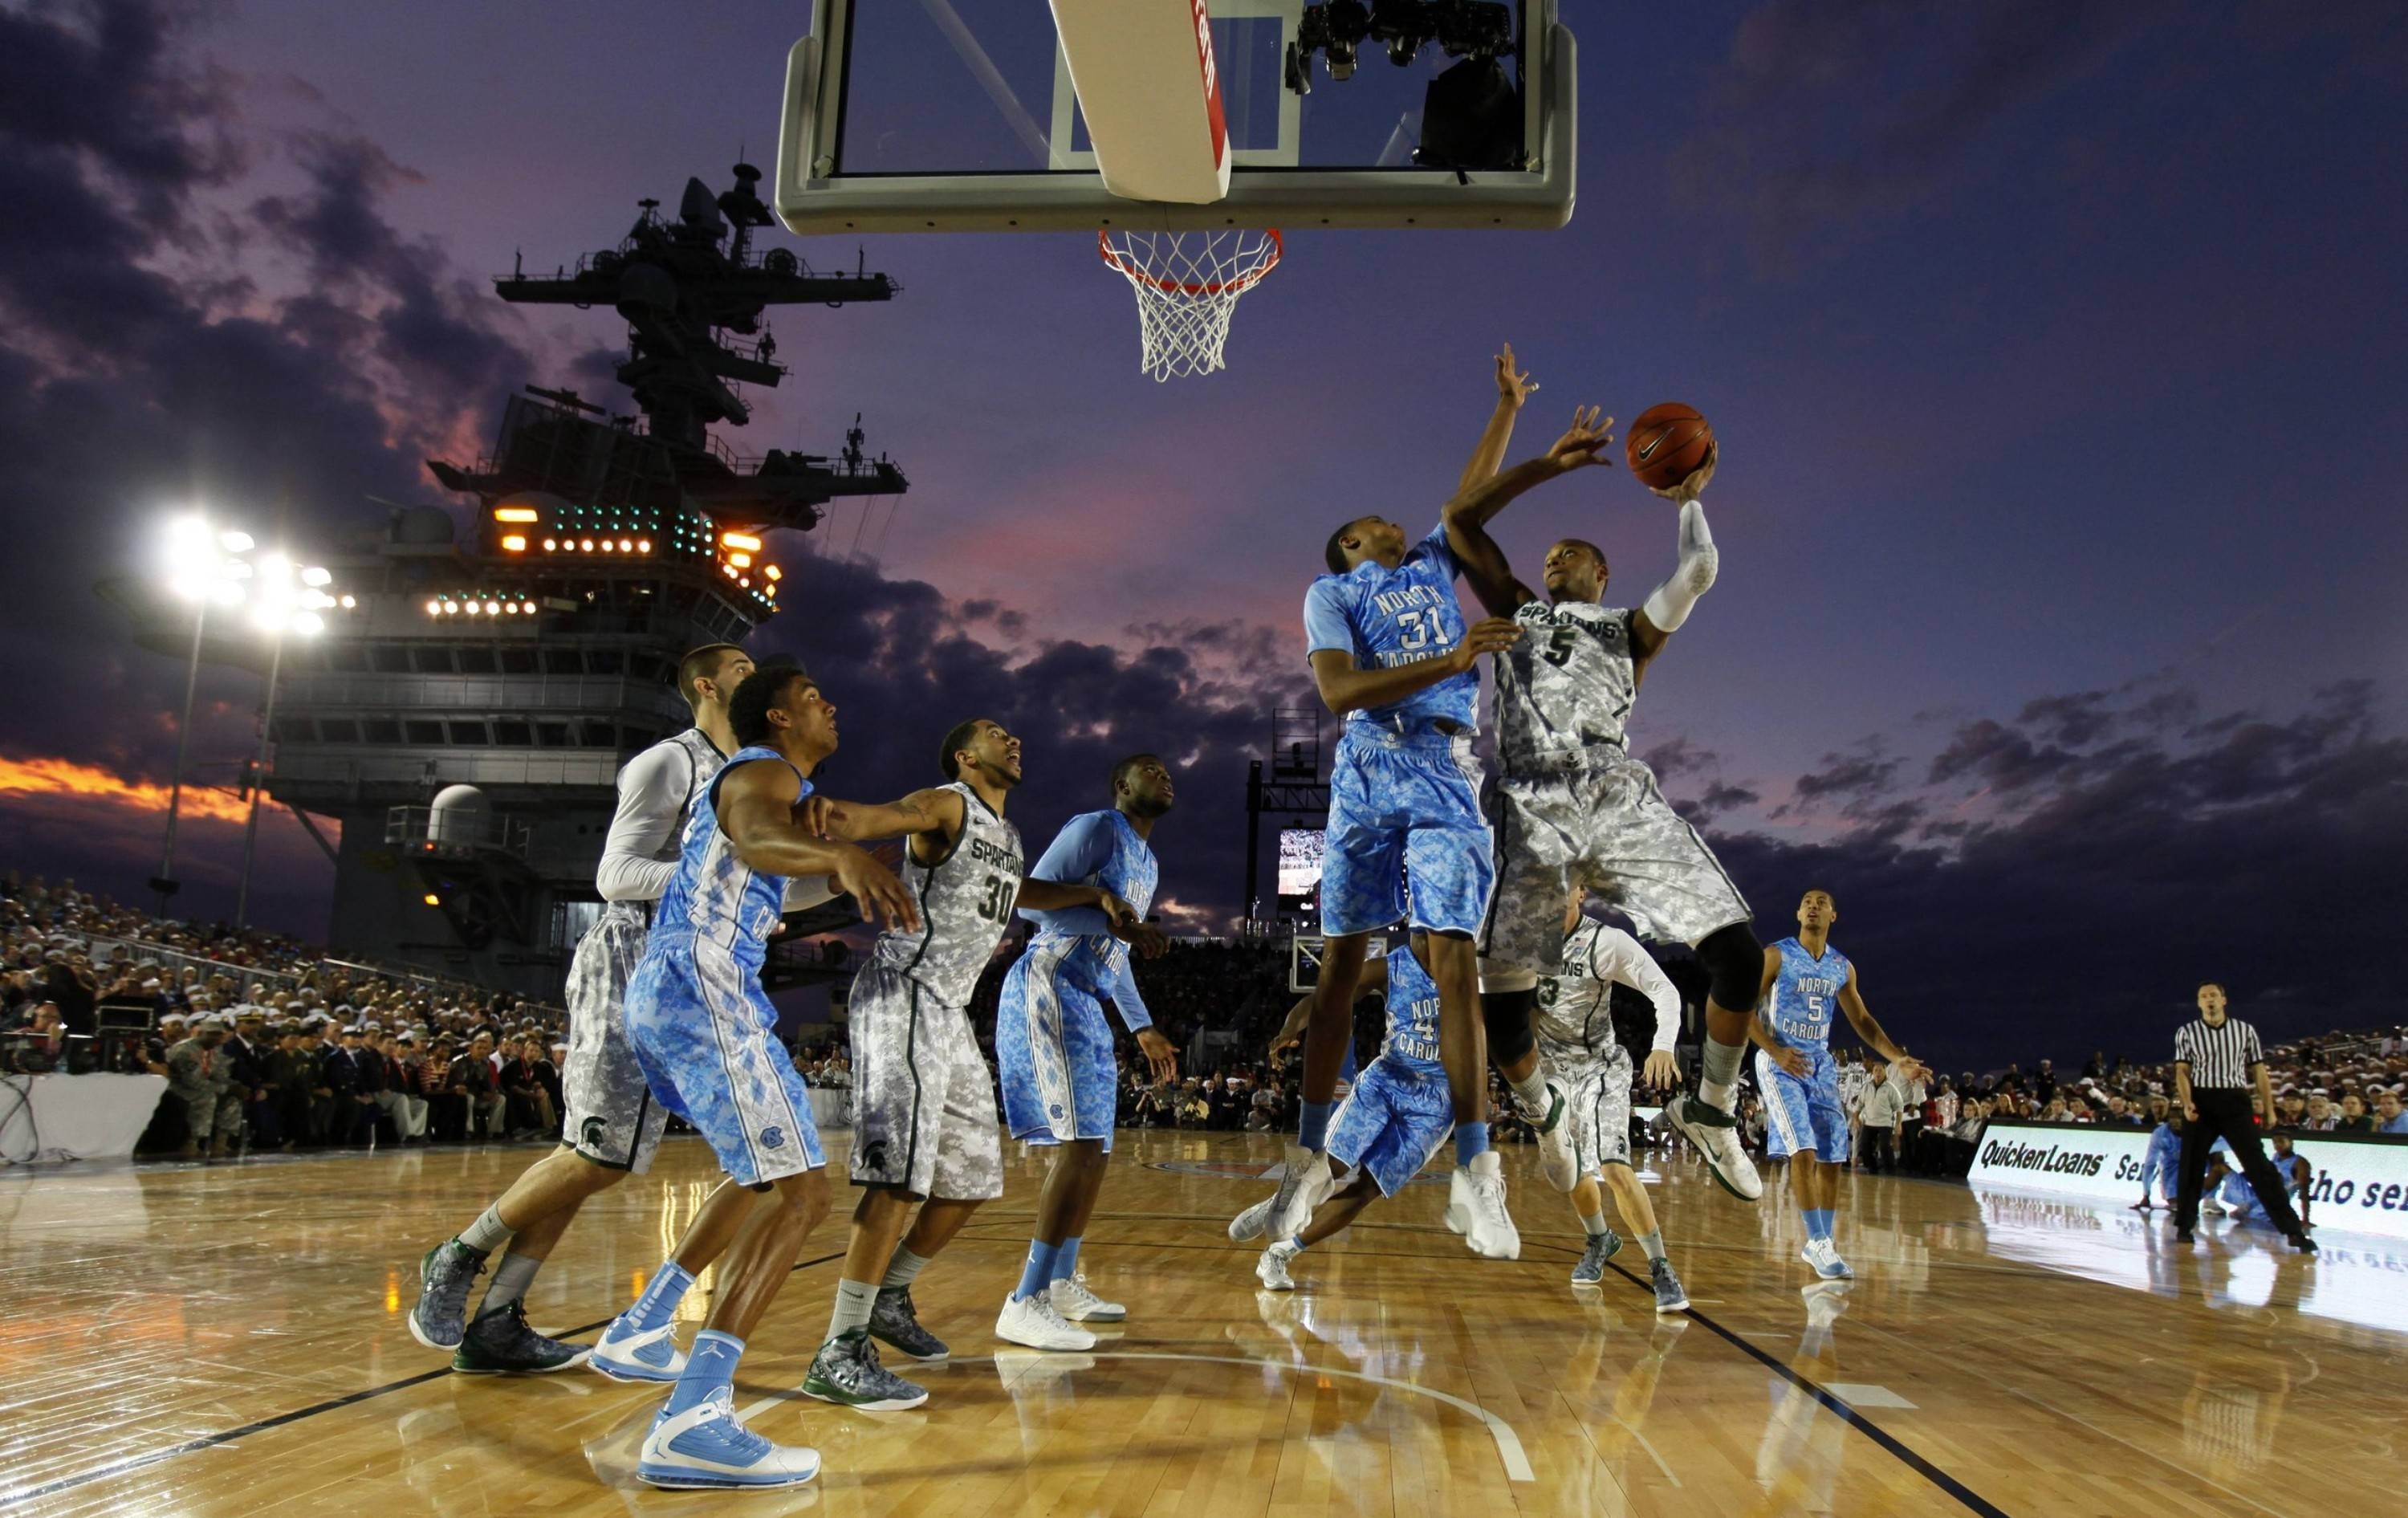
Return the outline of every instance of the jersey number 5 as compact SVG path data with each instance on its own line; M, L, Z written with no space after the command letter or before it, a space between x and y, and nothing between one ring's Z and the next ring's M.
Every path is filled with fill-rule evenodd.
M1545 648L1540 652L1541 656L1552 665L1561 667L1568 665L1574 650L1579 630L1571 626L1558 626L1552 631Z
M996 923L1004 923L1008 921L1017 893L1015 883L1002 877L990 875L985 880L976 910L980 918Z

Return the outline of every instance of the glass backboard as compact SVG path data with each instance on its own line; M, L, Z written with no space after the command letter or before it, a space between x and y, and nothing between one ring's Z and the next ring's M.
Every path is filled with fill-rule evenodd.
M1051 9L1034 0L813 0L811 31L790 52L774 199L782 222L795 233L1287 227L1558 227L1570 216L1574 189L1575 45L1547 0L1205 0L1231 165L1228 194L1206 205L1123 200L1104 190ZM1364 21L1396 31L1397 65L1380 35L1348 36ZM1469 60L1448 55L1469 38L1488 40ZM1196 0L1125 0L1125 4L1191 7ZM1310 76L1308 93L1289 87L1299 73ZM1434 95L1433 80L1457 69Z

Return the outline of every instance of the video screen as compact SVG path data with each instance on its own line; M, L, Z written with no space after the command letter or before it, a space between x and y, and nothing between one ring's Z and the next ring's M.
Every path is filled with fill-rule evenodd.
M1277 908L1281 913L1310 914L1318 911L1318 895L1323 866L1326 835L1323 829L1287 828L1280 832L1276 886Z

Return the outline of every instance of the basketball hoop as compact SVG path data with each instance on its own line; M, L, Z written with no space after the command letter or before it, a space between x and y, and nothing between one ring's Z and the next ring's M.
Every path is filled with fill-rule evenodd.
M1127 279L1137 296L1140 321L1141 367L1159 382L1174 376L1201 375L1224 368L1223 349L1237 300L1279 264L1283 248L1278 230L1233 229L1189 233L1098 232L1102 260Z

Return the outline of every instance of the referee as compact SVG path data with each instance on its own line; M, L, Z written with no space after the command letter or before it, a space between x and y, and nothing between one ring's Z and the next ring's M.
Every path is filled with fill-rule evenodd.
M2196 990L2200 1017L2178 1029L2175 1038L2176 1097L2185 1118L2175 1217L2179 1242L2192 1243L2212 1146L2218 1137L2224 1138L2272 1224L2300 1251L2312 1253L2317 1250L2291 1207L2284 1179L2265 1156L2255 1124L2251 1087L2270 1126L2274 1113L2271 1081L2257 1032L2248 1024L2228 1016L2226 989L2210 981Z

